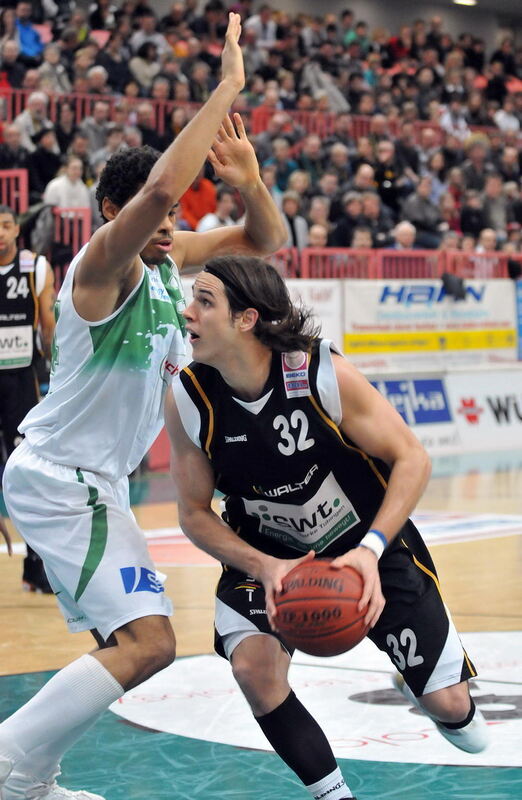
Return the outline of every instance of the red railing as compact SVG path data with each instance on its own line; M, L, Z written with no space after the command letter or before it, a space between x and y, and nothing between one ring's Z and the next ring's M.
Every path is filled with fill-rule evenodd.
M71 104L74 110L76 123L80 123L85 117L91 115L95 103L101 100L108 102L111 109L111 118L115 118L117 106L123 106L129 115L138 104L145 102L151 103L155 112L155 129L161 136L166 132L169 115L173 109L181 106L187 109L189 117L193 116L201 106L196 103L182 103L171 100L157 100L150 98L130 98L117 95L103 95L76 93L68 93L64 95L49 94L48 115L52 122L57 122L60 102L66 102ZM337 115L333 112L291 110L286 112L294 124L302 127L306 134L315 133L323 138L333 133ZM0 87L0 115L5 122L10 122L23 111L30 91L5 87ZM259 106L254 109L240 110L246 125L254 135L266 129L269 120L276 110ZM354 140L370 132L371 116L359 115L355 114L350 116L350 134ZM445 134L439 126L429 121L416 120L414 124L415 134L418 142L423 128L431 128L434 132L437 144L441 144ZM391 138L398 136L401 124L401 119L390 119L388 123L388 132ZM499 128L470 126L473 132L499 133ZM522 142L522 132L518 138Z
M278 251L270 260L286 278L303 278L384 279L406 280L419 279L437 279L447 272L466 278L486 279L511 277L509 271L509 262L516 262L522 267L522 254L510 254L498 252L484 254L466 253L459 251L369 249L365 250L356 250L348 248L305 248L300 251L294 249Z
M2 205L6 205L13 209L16 214L24 213L29 208L28 181L28 173L26 169L14 169L10 170L0 170L0 201Z
M50 261L55 273L56 282L58 286L62 283L67 269L72 259L89 240L91 235L92 221L91 208L77 208L55 207L53 211L54 219L54 241L49 254Z

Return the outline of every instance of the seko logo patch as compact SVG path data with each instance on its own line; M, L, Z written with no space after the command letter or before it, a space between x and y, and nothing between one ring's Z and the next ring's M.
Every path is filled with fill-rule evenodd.
M402 380L382 380L371 382L398 412L409 425L452 422L452 418L444 385L441 379L406 379Z
M360 519L352 504L339 485L332 473L330 472L318 490L308 501L298 504L277 503L266 500L243 500L247 514L259 520L259 532L279 542L303 552L307 552L313 548L319 553L339 537L358 523Z
M164 588L162 584L158 579L155 572L145 567L138 568L132 567L120 568L123 584L126 594L141 592L148 592L159 593L164 592Z

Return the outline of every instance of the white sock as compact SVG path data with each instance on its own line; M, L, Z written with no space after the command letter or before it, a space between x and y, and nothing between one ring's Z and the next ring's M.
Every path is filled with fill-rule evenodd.
M306 787L311 794L314 800L343 800L346 798L352 797L352 793L346 783L338 766L334 771L319 781Z
M112 675L97 659L90 655L84 655L61 670L26 704L0 725L0 755L9 759L15 764L31 751L42 745L61 739L72 731L108 708L109 705L123 695L124 690Z
M60 773L60 762L63 756L81 737L88 730L93 726L105 711L98 711L94 715L72 730L68 731L62 736L46 743L32 750L16 763L15 772L33 779L32 783L51 783Z

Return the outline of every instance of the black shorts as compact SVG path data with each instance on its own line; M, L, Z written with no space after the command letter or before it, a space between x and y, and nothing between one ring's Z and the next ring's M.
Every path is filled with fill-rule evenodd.
M13 451L17 443L17 439L20 435L17 430L19 425L26 415L36 404L39 398L38 384L35 370L33 366L12 370L0 370L0 425L4 439L7 457Z
M441 597L437 575L431 558L422 538L412 523L408 523L379 561L379 571L386 605L376 625L367 637L389 656L395 668L400 671L416 697L460 682L476 675L474 667L463 648L453 623ZM268 623L265 607L265 596L262 584L231 568L225 568L218 583L216 598L215 647L217 653L225 657L224 638L228 635L236 636L236 645L244 637L256 632L274 635L284 644L284 640L272 631ZM293 650L285 645L291 655Z

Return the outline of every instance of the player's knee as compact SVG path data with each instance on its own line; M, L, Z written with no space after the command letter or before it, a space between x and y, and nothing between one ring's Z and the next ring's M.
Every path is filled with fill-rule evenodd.
M431 710L440 721L454 723L462 722L470 714L471 702L467 684L459 684L440 691L437 698L436 707Z

